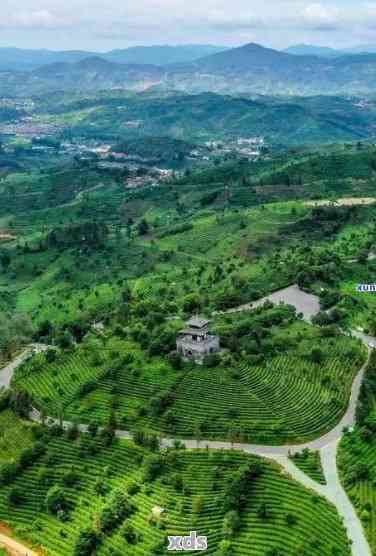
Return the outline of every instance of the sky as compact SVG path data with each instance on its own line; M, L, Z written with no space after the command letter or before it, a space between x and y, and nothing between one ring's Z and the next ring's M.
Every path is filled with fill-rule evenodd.
M13 46L23 48L47 48L55 50L81 49L103 51L137 45L168 44L211 44L233 46L254 42L275 48L282 48L299 43L326 45L333 47L346 47L376 43L376 1L350 0L327 0L319 2L306 0L214 0L95 0L28 0L1 0L0 21L0 47Z

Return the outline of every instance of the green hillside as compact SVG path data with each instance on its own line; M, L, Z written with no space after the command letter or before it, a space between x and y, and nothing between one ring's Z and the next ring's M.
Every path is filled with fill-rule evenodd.
M374 137L375 108L372 103L362 108L358 100L339 97L327 97L313 98L258 96L250 98L246 95L232 96L204 92L194 95L179 93L148 92L136 95L108 93L75 98L75 95L56 98L49 104L37 104L36 116L40 112L40 121L70 124L69 136L110 137L115 139L119 136L167 136L190 141L216 140L241 136L265 136L268 143L280 145L314 145L366 139ZM137 122L138 128L131 127L128 122Z
M174 451L155 453L127 442L109 443L103 435L77 436L73 429L64 435L57 429L49 432L41 430L37 433L39 456L32 462L28 461L11 479L4 479L4 468L0 468L3 485L0 494L0 518L14 527L19 535L44 547L49 555L66 556L91 553L91 547L96 547L96 554L127 554L147 556L167 553L167 535L185 535L194 530L208 538L208 554L227 554L257 556L261 554L282 554L295 556L297 547L301 554L332 556L335 550L343 556L349 556L350 551L342 524L331 506L281 473L275 465L236 452ZM165 508L165 516L152 518L155 506Z
M374 442L376 409L376 362L375 353L373 353L362 390L360 402L358 408L358 424L355 431L347 434L341 444L338 463L343 483L351 498L357 510L371 544L372 550L376 551L376 510L375 487L376 459L376 447Z

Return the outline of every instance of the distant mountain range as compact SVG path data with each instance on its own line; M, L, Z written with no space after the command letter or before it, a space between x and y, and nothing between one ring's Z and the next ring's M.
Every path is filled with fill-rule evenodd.
M326 58L315 55L296 55L278 51L251 43L240 47L214 54L175 68L175 72L168 75L169 85L179 89L194 91L213 91L223 93L251 93L276 95L315 95L320 94L373 95L376 90L376 54L349 54L338 57Z
M369 45L359 46L351 48L345 49L334 49L329 47L312 45L302 44L294 45L282 51L289 54L304 56L315 56L327 58L340 57L352 54L372 54L376 53L376 45Z
M140 46L123 49L114 50L105 53L101 53L76 50L68 51L30 50L11 48L0 48L0 71L30 71L46 64L67 63L79 62L87 58L95 57L99 56L106 61L124 64L144 64L163 65L190 62L202 57L216 53L225 50L225 47L209 45L185 45L179 46L160 45L156 46Z
M296 55L301 56L315 56L327 58L339 57L345 55L342 51L327 47L311 45L303 44L298 44L289 47L282 51L288 54Z
M220 93L244 94L291 95L374 95L376 90L376 54L347 54L327 57L310 54L297 55L286 52L282 52L251 43L240 47L215 52L197 59L171 64L157 64L146 63L147 56L142 57L142 50L132 50L132 60L144 59L144 63L124 63L123 50L110 53L114 60L107 59L109 55L98 55L80 58L82 53L74 52L78 60L62 60L28 71L5 71L0 76L0 94L42 94L48 92L62 90L105 90L116 88L139 90L154 88L198 93L208 91ZM150 55L167 59L155 51L148 51ZM163 49L172 47L156 47ZM201 47L212 49L217 47Z

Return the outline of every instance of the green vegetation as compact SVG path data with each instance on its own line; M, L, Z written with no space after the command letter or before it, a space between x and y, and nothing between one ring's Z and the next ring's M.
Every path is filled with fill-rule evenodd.
M376 446L375 441L376 425L376 353L373 351L362 390L358 409L357 426L354 432L348 432L341 443L338 463L343 483L356 509L366 531L372 550L376 550L376 531L375 527L376 519L375 483L376 465Z
M312 452L306 449L301 452L294 454L291 458L296 466L300 469L310 477L320 484L324 484L326 483L321 463L320 454L319 452Z
M150 338L140 323L130 321L126 329L114 328L127 339L113 337L110 330L101 336L90 335L75 349L69 339L61 339L62 350L52 356L40 354L17 371L14 386L30 393L37 407L45 413L76 421L106 423L113 414L120 428L140 428L181 437L217 438L279 444L313 438L330 429L338 422L347 404L352 382L364 356L358 341L336 336L327 338L318 330L294 320L292 310L270 308L239 317L218 317L215 327L226 350L215 365L201 367L186 363L180 371L174 369L166 354L173 349L179 321L171 321L165 326L154 324Z
M0 431L0 519L10 524L19 535L44 546L55 556L129 555L146 556L166 553L167 535L195 530L209 536L209 553L218 556L348 556L350 551L335 510L282 474L276 466L233 452L168 450L158 452L158 437L272 444L296 443L318 437L338 424L347 406L353 381L366 356L360 340L345 336L341 330L359 327L376 334L376 308L372 297L355 292L357 282L374 282L376 263L371 255L376 238L376 206L312 205L316 200L373 196L376 183L376 149L369 144L337 145L321 149L271 150L253 162L216 154L202 142L213 138L212 129L222 130L215 139L250 129L257 110L260 134L266 108L274 114L294 113L293 106L270 99L255 101L225 98L215 107L212 95L140 95L115 91L95 95L56 93L43 108L35 107L40 124L71 126L50 137L16 146L7 139L0 153L0 195L0 365L32 341L51 345L48 351L30 358L15 372L11 392L1 396ZM370 380L364 390L359 429L346 435L340 454L343 475L373 542L373 421L374 389ZM104 163L99 152L70 153L81 141L94 149L108 141L107 148L162 162L172 161L185 170L154 187L128 188L128 178L146 171L128 169L115 156ZM181 359L174 351L177 333L193 313L211 318L211 329L220 336L222 352L199 365ZM236 314L227 311L277 290L293 284L319 296L322 310L310 325L290 306L265 306ZM24 419L32 404L45 416L73 422L68 431L29 426ZM318 454L304 452L293 461L305 473L323 485L324 479ZM192 164L185 159L192 149L208 154L211 160ZM131 430L138 445L114 439L116 429ZM326 100L333 109L344 110L349 101ZM142 127L123 126L134 118L147 123ZM77 424L88 423L88 435L79 435ZM301 102L317 116L312 98ZM69 152L60 149L66 140ZM319 128L313 140L323 136Z
M114 152L126 153L130 155L135 155L143 159L150 159L156 161L168 162L177 161L182 161L195 147L195 145L184 142L184 141L161 136L154 137L152 136L146 136L127 140L118 144L113 148Z
M33 426L17 417L11 410L5 410L0 412L0 463L11 463L17 458L22 450L30 448L33 443Z
M97 547L98 554L132 554L136 555L167 554L167 535L185 534L194 529L208 537L208 554L256 555L282 552L288 556L293 556L298 548L301 554L313 556L331 556L336 552L348 556L350 551L342 525L331 506L282 474L276 466L236 452L176 451L153 453L127 442L117 442L108 447L101 436L76 436L73 430L63 435L57 430L48 432L37 429L38 443L44 445L46 451L37 461L20 472L0 491L0 519L5 520L24 538L42 545L55 555L91 554L91 547ZM156 507L165 508L164 515L152 510Z
M318 145L351 141L366 140L374 135L372 127L375 120L375 111L372 105L362 108L353 99L324 96L317 98L294 97L286 98L260 97L256 100L234 95L234 88L231 94L223 96L205 92L193 95L182 93L165 93L147 91L140 95L119 91L79 94L56 94L50 102L37 103L36 115L46 121L70 126L64 133L67 137L81 136L116 140L120 137L168 136L189 141L218 140L237 137L248 137L251 129L252 135L265 136L268 142L277 145ZM138 127L129 126L127 122L138 122Z

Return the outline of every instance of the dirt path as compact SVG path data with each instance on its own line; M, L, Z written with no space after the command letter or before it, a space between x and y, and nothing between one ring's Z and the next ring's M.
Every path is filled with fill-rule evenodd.
M7 553L13 556L41 556L36 552L17 541L12 538L0 533L0 547L5 549Z
M10 528L4 524L0 524L0 548L4 549L7 553L12 556L40 556L40 554L31 549L27 546L20 542L16 540L12 537L12 532Z

